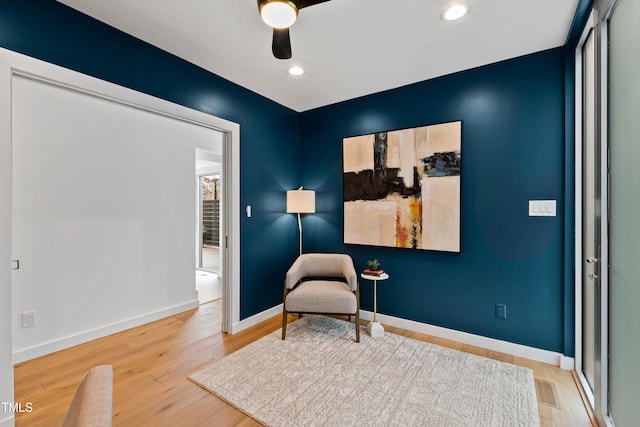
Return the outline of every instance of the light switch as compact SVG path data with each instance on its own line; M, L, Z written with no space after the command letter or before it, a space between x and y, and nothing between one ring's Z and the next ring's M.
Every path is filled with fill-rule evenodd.
M529 216L556 216L556 200L529 200Z
M251 209L251 205L247 205L246 208L246 214L247 218L251 218L252 213Z

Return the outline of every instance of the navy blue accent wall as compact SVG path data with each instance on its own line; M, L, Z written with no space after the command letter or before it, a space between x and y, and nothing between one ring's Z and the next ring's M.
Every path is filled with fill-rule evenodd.
M378 257L393 277L379 286L378 307L382 313L574 355L573 295L573 51L593 0L580 0L565 50L560 48L435 79L300 114L52 0L8 0L0 3L0 46L239 123L241 127L241 204L253 206L253 219L241 218L241 319L281 303L283 273L297 253L297 229L295 216L284 214L285 191L302 184L317 191L317 214L304 216L305 251L342 251L352 254L359 269L369 258ZM454 254L346 245L342 244L342 137L442 122L463 120L462 215L462 254ZM528 199L558 199L557 218L528 218ZM362 283L362 307L372 309L372 290L368 282ZM494 318L494 303L507 304L507 320Z
M564 222L565 226L564 251L564 282L565 286L564 293L564 303L565 317L563 326L565 331L564 354L573 357L575 353L575 231L575 150L574 145L575 133L574 129L575 123L575 76L575 61L574 54L565 49L565 180L565 203Z
M0 46L21 53L56 64L232 121L240 124L241 150L241 204L253 206L253 216L250 220L241 215L241 319L280 304L282 297L283 277L288 267L297 254L297 228L293 216L284 214L285 190L297 187L299 152L298 114L293 111L137 39L52 0L3 0L0 4ZM277 280L264 280L270 276Z
M363 269L367 259L378 258L392 277L378 286L378 309L381 313L562 353L565 349L564 263L565 157L565 56L562 47L466 71L302 113L300 125L303 185L317 191L317 213L304 217L306 251L337 251L352 254L358 269ZM444 122L462 119L462 253L456 254L343 244L342 171L342 137ZM528 217L529 199L556 199L557 217ZM372 310L372 291L369 282L360 283L362 308ZM507 304L507 320L494 317L495 303Z

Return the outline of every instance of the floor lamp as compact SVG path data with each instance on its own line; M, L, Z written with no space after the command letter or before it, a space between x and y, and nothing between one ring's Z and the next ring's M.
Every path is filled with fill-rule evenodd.
M311 190L303 190L301 186L299 189L287 191L287 213L297 213L299 230L299 253L302 254L302 227L300 213L315 213L315 192Z

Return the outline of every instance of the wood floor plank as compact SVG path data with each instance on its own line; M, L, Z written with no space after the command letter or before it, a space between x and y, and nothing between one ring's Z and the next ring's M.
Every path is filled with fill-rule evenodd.
M260 424L245 415L240 411L188 380L188 376L210 363L280 328L281 318L276 316L235 335L221 334L219 313L211 303L189 311L16 365L14 369L16 402L32 402L33 412L16 414L16 426L59 426L81 379L91 367L101 364L111 364L114 369L114 393L113 426L187 426L205 425L228 426L256 426ZM594 425L585 407L572 373L550 365L418 333L385 326L387 331L486 357L531 368L536 379L550 384L558 400L554 406L538 401L541 426L566 426L577 427Z

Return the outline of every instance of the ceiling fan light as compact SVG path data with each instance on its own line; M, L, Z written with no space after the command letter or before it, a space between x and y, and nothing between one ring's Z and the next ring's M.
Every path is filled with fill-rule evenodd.
M265 0L260 5L260 13L263 20L266 24L274 28L281 29L290 27L296 20L298 12L297 6L292 1L274 0Z
M464 4L457 3L449 6L443 11L442 16L444 20L451 21L459 19L463 17L468 11L468 6Z

